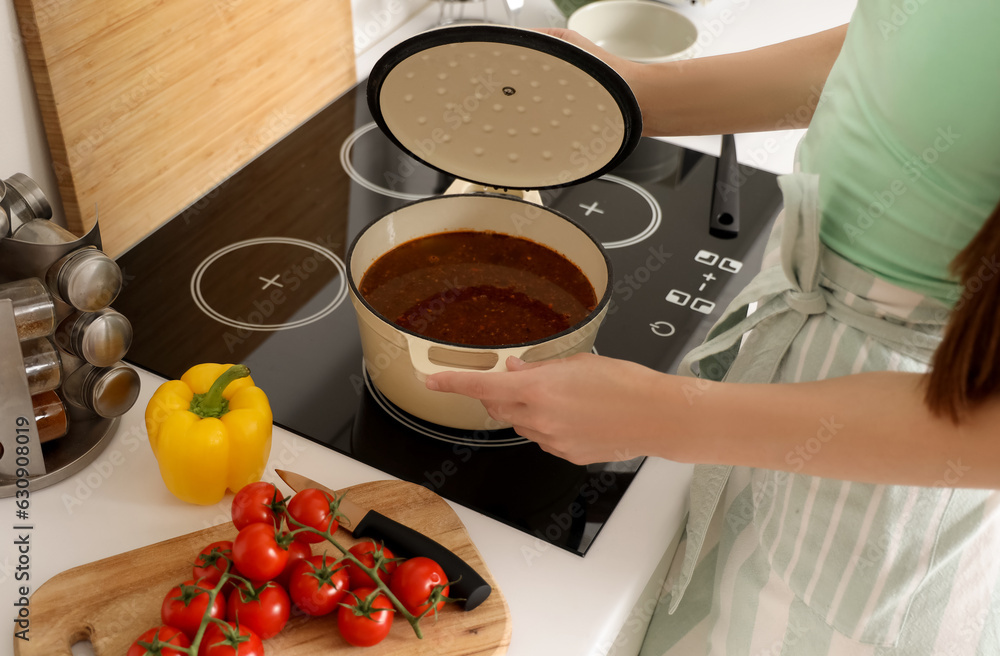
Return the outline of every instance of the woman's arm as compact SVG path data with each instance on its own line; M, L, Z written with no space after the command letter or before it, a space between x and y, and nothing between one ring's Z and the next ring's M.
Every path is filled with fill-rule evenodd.
M560 29L542 30L565 39L596 54L617 70L629 84L638 99L643 115L643 133L648 136L667 136L734 133L806 127L808 123L830 70L843 44L847 25L808 36L740 53L657 64L637 64L609 54L574 32Z
M518 433L540 444L543 449L580 464L653 455L681 462L751 466L863 482L932 486L1000 488L1000 398L985 402L959 426L931 414L924 405L921 373L873 372L814 382L790 384L744 384L720 383L663 374L634 363L586 354L564 359L527 364L511 359L507 373L443 373L428 377L428 387L479 398L493 417L513 424Z
M687 418L694 423L689 430L698 437L684 444L686 459L700 462L725 463L799 472L811 475L875 483L1000 489L1000 398L989 399L958 424L930 412L924 402L924 374L896 372L872 372L807 383L755 385L712 383L704 387L704 394L693 398Z

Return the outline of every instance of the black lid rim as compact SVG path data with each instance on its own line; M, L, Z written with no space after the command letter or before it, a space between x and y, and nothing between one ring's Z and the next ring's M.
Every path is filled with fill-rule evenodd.
M544 52L563 60L587 72L609 92L621 112L624 123L624 138L617 153L602 167L581 177L552 185L524 187L510 186L500 187L507 189L554 189L584 182L601 176L620 164L638 146L642 131L642 118L637 99L625 80L608 64L585 50L559 38L537 31L509 26L489 24L462 24L431 29L407 39L388 50L375 64L368 79L366 92L369 109L380 130L399 148L418 161L432 169L485 187L499 188L495 182L472 179L433 165L403 145L388 127L382 112L380 99L382 87L389 74L397 64L422 51L444 45L467 42L489 42L520 46Z

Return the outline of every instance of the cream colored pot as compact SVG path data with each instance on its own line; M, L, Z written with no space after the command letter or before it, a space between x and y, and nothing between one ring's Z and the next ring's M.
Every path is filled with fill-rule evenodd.
M409 204L373 222L356 237L348 253L348 273L351 297L358 320L365 364L373 383L391 402L412 415L443 426L471 430L491 430L509 427L491 418L479 401L455 394L427 390L424 381L429 374L444 371L504 371L509 355L532 361L560 358L591 350L610 301L610 263L598 241L562 214L533 202L501 194L474 193L446 195ZM358 284L374 260L402 243L430 234L461 230L492 231L529 239L548 247L573 261L591 281L599 302L594 311L574 327L543 340L499 347L466 346L430 339L401 328L379 314L359 295Z

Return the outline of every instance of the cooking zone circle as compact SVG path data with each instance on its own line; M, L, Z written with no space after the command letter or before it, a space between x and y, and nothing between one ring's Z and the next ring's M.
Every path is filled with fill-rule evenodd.
M267 237L236 242L216 251L200 263L191 278L190 291L197 307L208 316L221 323L239 329L255 331L276 331L293 329L318 321L332 313L347 297L346 266L335 253L313 242L286 237Z
M543 204L568 216L593 234L607 250L639 244L656 232L662 221L662 210L655 198L639 184L620 176L605 174L598 178L569 187L541 191ZM442 194L455 177L435 170L414 159L394 145L372 122L358 128L343 142L340 152L341 165L350 178L363 188L385 196L407 201L413 201Z

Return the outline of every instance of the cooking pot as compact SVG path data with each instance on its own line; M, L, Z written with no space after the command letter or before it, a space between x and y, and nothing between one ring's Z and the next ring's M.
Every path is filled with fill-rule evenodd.
M510 355L534 362L592 350L599 325L607 313L612 288L610 263L599 242L570 218L543 205L539 191L597 177L627 157L640 139L641 119L637 103L627 85L608 65L581 49L539 32L498 25L463 25L438 28L409 39L387 52L374 68L368 84L368 103L377 124L397 145L424 164L459 178L444 195L413 202L373 221L356 236L349 249L347 266L350 295L357 316L365 363L373 384L393 403L410 414L442 426L470 430L494 430L510 426L492 419L477 399L425 389L426 376L441 371L503 371ZM569 329L534 342L488 346L469 346L432 339L400 327L376 311L359 292L360 280L373 262L400 244L432 234L469 230L494 232L529 239L562 255L578 266L593 286L599 303L589 315Z

